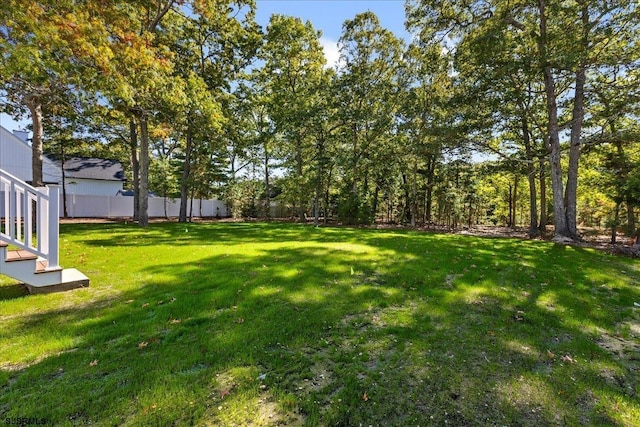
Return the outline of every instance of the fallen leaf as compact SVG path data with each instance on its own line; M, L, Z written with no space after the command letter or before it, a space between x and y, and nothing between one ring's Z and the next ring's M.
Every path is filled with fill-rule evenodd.
M135 301L132 299L125 301L126 304L129 304Z
M148 342L144 341L138 344L138 348L140 349L144 348L148 346Z
M363 395L362 399L364 400L362 401L368 401L369 399L368 394L365 392Z
M98 363L98 359L94 359L96 360L91 361L89 365L89 366L93 367L97 365Z
M548 358L553 359L555 358L555 354L553 353L549 350L547 350L546 354Z
M176 324L181 323L181 320L179 319L170 319L169 322L171 324Z
M576 360L572 357L569 355L565 355L561 357L561 360L565 362L572 363L576 363Z
M177 300L174 296L173 298L171 298L170 302L172 303L176 301Z
M236 324L237 323L239 324L244 323L244 318L239 318L236 320Z
M142 308L148 307L149 305L149 303L144 303L142 306Z
M237 387L237 384L233 383L230 387L222 390L220 394L221 394L221 399L222 399L226 398L224 397L230 395L232 390L236 387Z

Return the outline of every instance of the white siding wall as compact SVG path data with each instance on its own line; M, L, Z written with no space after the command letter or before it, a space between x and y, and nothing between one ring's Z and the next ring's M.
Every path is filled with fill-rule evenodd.
M0 168L24 181L32 181L31 151L31 147L27 144L5 129L0 126Z
M65 180L66 194L78 194L96 196L115 196L119 190L123 189L123 181L107 181L83 179L71 178L66 178Z

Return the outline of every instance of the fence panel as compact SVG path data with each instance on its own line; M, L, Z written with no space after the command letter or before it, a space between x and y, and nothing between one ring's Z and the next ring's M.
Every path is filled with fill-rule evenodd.
M98 196L67 194L67 215L72 218L100 218L133 217L133 197L119 196ZM155 197L149 199L148 217L179 217L180 200L175 200ZM226 204L219 200L204 200L194 199L192 215L196 217L224 217L227 213ZM189 201L187 213L191 213L191 201ZM60 209L60 216L64 214L63 209Z

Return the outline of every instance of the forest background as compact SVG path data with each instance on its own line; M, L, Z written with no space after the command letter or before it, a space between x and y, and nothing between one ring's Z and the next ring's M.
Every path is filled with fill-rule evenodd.
M364 11L343 22L335 63L327 64L327 41L310 21L275 13L264 28L256 23L256 14L261 2L209 0L66 1L7 1L0 4L0 109L11 117L30 121L34 151L34 185L42 185L40 160L44 150L62 158L81 155L119 159L125 166L129 184L135 191L136 217L141 226L148 224L147 197L149 192L181 200L180 221L188 221L188 199L217 197L226 200L234 217L269 217L272 202L286 207L292 217L361 225L379 221L416 225L472 226L479 224L526 226L532 236L551 229L558 239L579 239L579 226L611 228L614 241L619 226L630 236L636 233L640 185L638 112L640 88L637 3L619 0L546 0L408 1L404 4L406 32L402 37L384 27L375 12Z

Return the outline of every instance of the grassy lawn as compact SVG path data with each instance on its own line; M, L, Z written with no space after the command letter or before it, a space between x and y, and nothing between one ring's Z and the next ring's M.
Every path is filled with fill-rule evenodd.
M364 229L322 228L288 224L232 223L192 224L152 224L146 232L132 225L116 224L62 225L61 265L80 269L91 278L91 288L57 294L27 296L22 288L5 278L0 279L0 420L35 416L54 425L303 425L376 426L447 425L640 425L640 308L640 261L544 242Z

